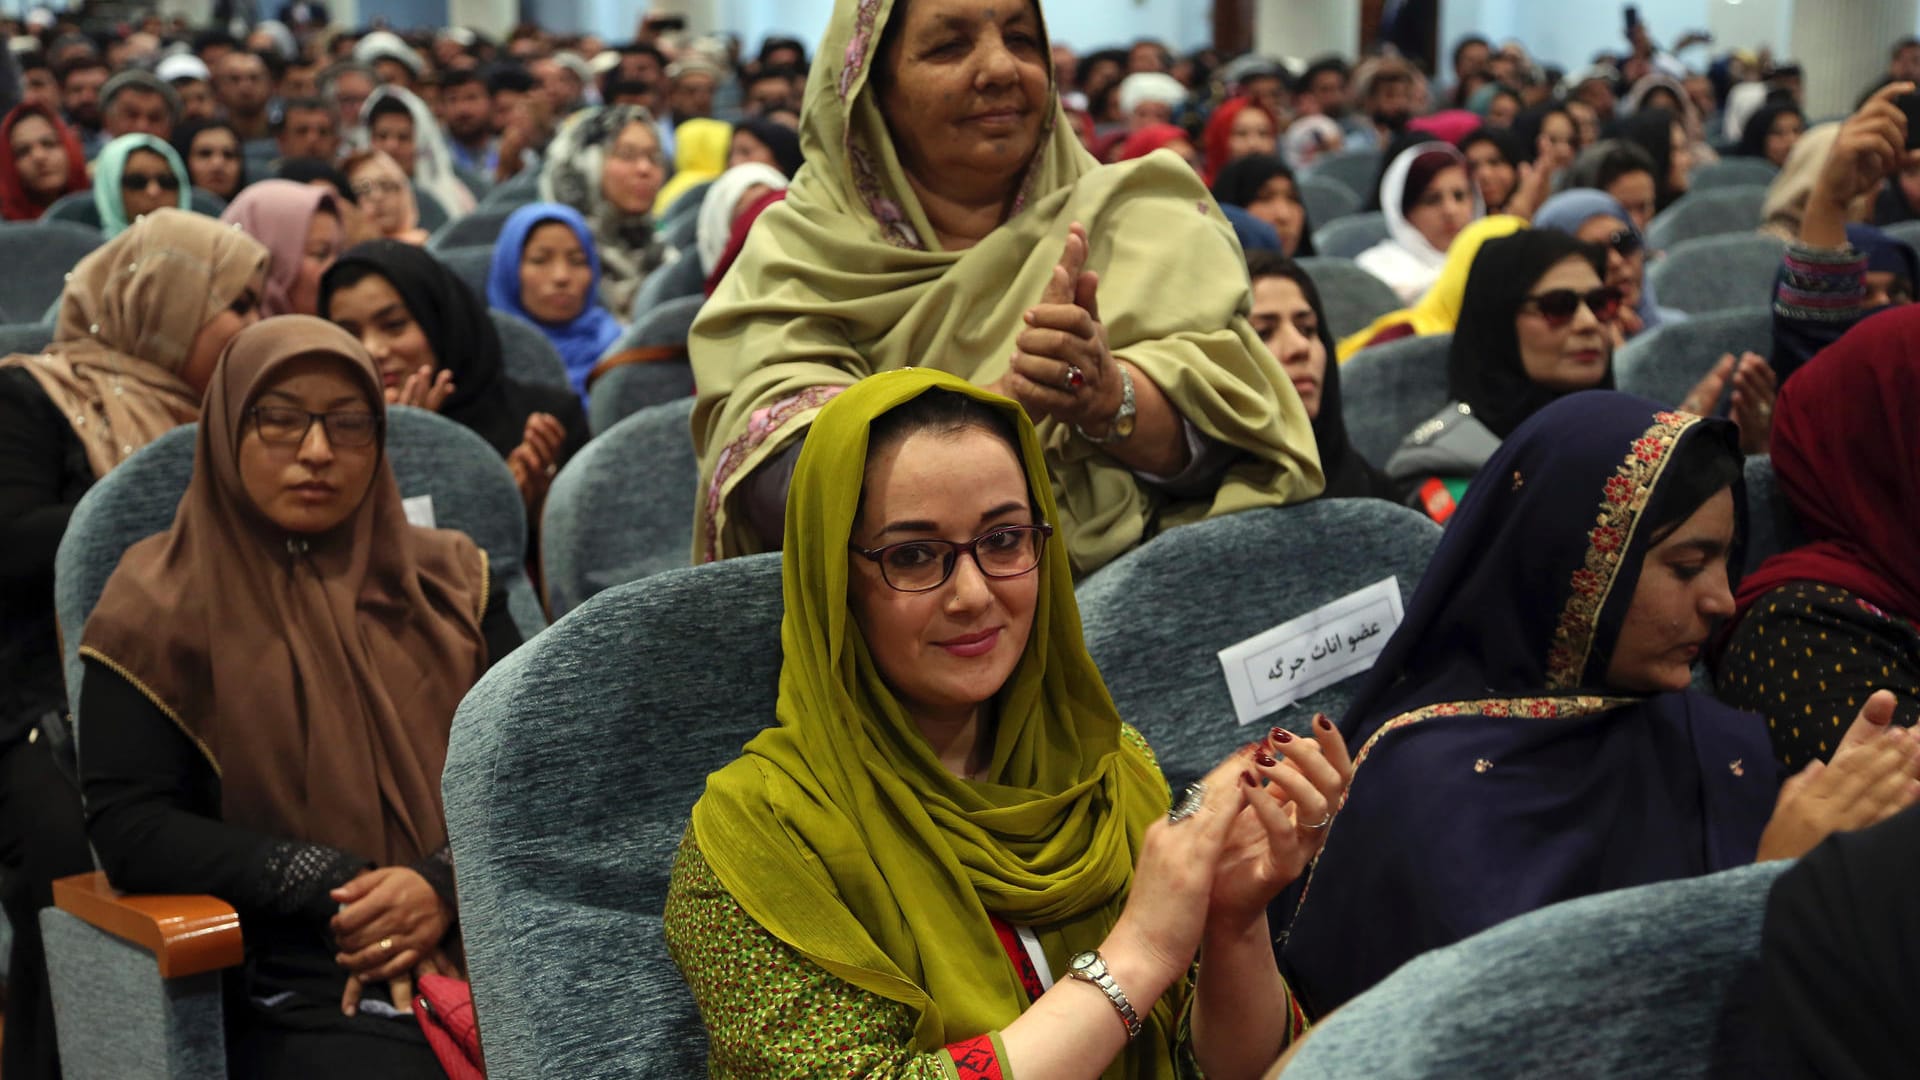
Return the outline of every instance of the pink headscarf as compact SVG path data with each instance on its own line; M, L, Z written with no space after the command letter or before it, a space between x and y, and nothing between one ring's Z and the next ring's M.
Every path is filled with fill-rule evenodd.
M1409 120L1406 126L1408 130L1429 135L1439 140L1455 144L1482 126L1484 122L1482 118L1470 111L1462 109L1452 109Z
M291 295L301 273L312 218L323 210L340 216L333 193L319 187L286 180L272 179L254 183L243 190L221 215L221 222L236 225L270 249L270 261L260 310L263 317L291 314L317 314L293 311Z

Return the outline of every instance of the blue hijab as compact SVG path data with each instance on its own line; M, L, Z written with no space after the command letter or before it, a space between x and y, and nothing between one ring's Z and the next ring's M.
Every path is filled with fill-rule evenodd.
M1602 216L1616 219L1641 242L1643 253L1646 249L1645 239L1619 202L1603 191L1592 188L1576 188L1560 192L1543 203L1532 219L1532 227L1577 235L1578 231L1589 219ZM1642 322L1642 332L1654 330L1676 313L1665 312L1657 306L1650 273L1643 273L1641 293L1635 312Z
M1764 722L1695 692L1625 693L1605 688L1605 672L1652 540L1644 512L1679 471L1666 467L1690 440L1714 440L1728 456L1739 522L1745 517L1734 425L1669 411L1655 402L1608 390L1569 395L1543 408L1506 439L1463 499L1406 613L1340 726L1357 763L1349 796L1308 879L1275 907L1294 916L1281 942L1282 970L1313 1016L1325 1015L1415 956L1548 904L1619 888L1704 874L1753 861L1779 786Z
M533 203L521 207L508 216L496 244L487 284L487 302L491 307L515 315L540 329L554 345L565 364L572 385L584 403L587 397L586 381L593 368L622 331L619 323L599 302L601 266L594 240L584 218L572 208L558 203ZM579 242L592 270L585 309L571 321L559 324L539 321L525 309L521 297L520 266L528 238L536 227L555 220L568 226Z

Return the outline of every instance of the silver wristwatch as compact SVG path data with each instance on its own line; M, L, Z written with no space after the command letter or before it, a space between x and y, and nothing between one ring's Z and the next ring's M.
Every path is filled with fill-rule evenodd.
M1130 1041L1139 1035L1143 1027L1143 1022L1126 996L1112 977L1104 960L1097 951L1086 951L1071 957L1067 971L1068 977L1092 984L1106 995L1117 1011Z
M1106 436L1093 436L1078 424L1074 429L1079 436L1096 445L1107 445L1120 442L1131 436L1134 430L1137 411L1134 381L1127 366L1115 361L1114 366L1120 373L1123 393L1122 404L1111 419Z

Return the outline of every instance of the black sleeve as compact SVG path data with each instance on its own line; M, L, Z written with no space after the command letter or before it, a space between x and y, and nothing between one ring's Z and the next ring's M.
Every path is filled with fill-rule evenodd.
M523 644L523 637L509 610L506 590L497 586L497 576L489 592L487 605L481 617L481 629L488 651L488 668L497 663Z
M41 588L50 580L55 555L75 503L94 480L76 435L32 376L20 369L0 369L0 550L7 554L0 562L0 590L10 593L17 588Z
M90 840L113 886L133 893L212 893L241 910L302 917L323 924L338 910L328 893L374 865L368 860L334 848L274 837L219 820L218 778L192 739L124 676L88 659L82 686L85 715L79 726L81 771Z

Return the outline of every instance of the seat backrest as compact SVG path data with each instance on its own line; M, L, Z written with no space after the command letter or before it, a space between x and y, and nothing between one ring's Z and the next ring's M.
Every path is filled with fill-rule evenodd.
M1361 198L1346 185L1334 180L1309 176L1301 179L1298 185L1299 194L1307 212L1309 222L1317 226L1360 212Z
M714 181L709 180L689 187L676 199L661 220L661 227L667 228L677 225L684 219L697 219L706 196Z
M1364 202L1371 192L1374 181L1379 174L1381 166L1381 154L1378 150L1358 149L1342 151L1322 156L1306 174L1310 177L1333 181L1345 186Z
M446 225L452 216L449 210L436 195L420 186L416 183L412 183L418 212L418 225L430 234L435 232Z
M682 569L609 590L576 610L493 668L466 698L455 720L443 781L449 831L459 875L461 919L478 1014L485 1016L489 1073L513 1077L705 1076L705 1041L697 1011L665 947L661 918L673 856L708 775L736 757L742 745L774 718L781 658L781 561L777 552Z
M1908 244L1920 249L1920 219L1883 226L1883 230L1891 236Z
M0 310L0 317L11 324L36 322L63 291L66 276L80 260L104 243L99 230L65 221L54 220L0 225Z
M1478 1080L1556 1076L1690 1077L1760 1075L1736 1031L1740 1017L1752 1017L1761 931L1769 888L1791 861L1777 860L1699 877L1598 894L1534 911L1413 960L1318 1024L1286 1071L1287 1080L1345 1077L1474 1077Z
M432 495L437 527L463 531L488 554L494 588L506 589L509 606L524 636L534 634L546 623L525 572L526 542L524 503L499 454L476 434L436 414L403 406L389 409L388 449L391 466L403 498ZM55 598L69 699L77 717L82 673L78 653L85 622L126 549L139 540L170 528L192 474L197 424L187 424L165 433L96 482L75 507L55 558Z
M642 319L656 308L673 300L703 294L705 278L696 252L689 247L679 252L678 258L653 270L644 280L636 294L632 310L633 320Z
M475 246L435 250L432 254L467 285L484 304L487 294L487 284L492 264L493 248L491 244L484 246Z
M227 200L196 186L191 188L190 199L192 211L206 216L218 218L227 208ZM270 173L255 173L249 168L249 175L270 175Z
M500 336L503 353L503 365L508 375L516 381L565 389L572 388L566 366L554 345L539 328L513 314L489 307L489 313Z
M493 247L506 220L517 207L507 206L481 206L472 212L452 220L435 232L427 245L429 250L436 253L466 247Z
M1452 337L1449 333L1400 339L1360 350L1340 367L1342 406L1351 444L1368 460L1382 467L1414 428L1441 410L1448 402L1448 352Z
M510 208L538 201L539 167L522 170L507 180L494 186L481 197L479 205L489 208L503 207Z
M1747 531L1744 554L1744 574L1750 574L1771 556L1800 547L1808 541L1789 500L1781 491L1769 455L1754 455L1747 458L1744 471L1747 500Z
M1337 341L1366 327L1378 317L1403 306L1391 287L1349 259L1324 256L1300 258L1299 264L1313 280L1320 295L1333 336Z
M32 354L41 352L50 344L55 328L52 324L37 322L0 325L0 356L22 353Z
M683 212L673 214L659 226L662 241L667 247L681 252L683 257L695 256L699 220L697 212ZM677 212L686 204L684 199L674 207Z
M102 222L90 188L62 196L50 205L39 220L43 222L62 222L87 227L99 232Z
M1440 539L1440 528L1415 511L1378 499L1334 499L1226 515L1168 531L1085 579L1077 590L1087 646L1103 674L1122 717L1145 734L1172 783L1198 778L1239 746L1276 723L1304 733L1317 710L1338 721L1360 682L1355 677L1326 688L1250 727L1240 726L1217 652L1391 576L1397 578L1403 605L1411 595Z
M1718 234L1755 231L1759 226L1767 189L1764 185L1747 184L1712 188L1688 194L1654 217L1647 230L1647 243L1654 251L1664 251L1685 240Z
M541 558L551 610L558 617L602 590L689 564L700 470L689 431L694 399L687 397L639 411L598 434L562 469L550 488L543 517Z
M1771 303L1786 244L1776 237L1756 232L1744 232L1694 238L1676 244L1649 267L1648 277L1660 306L1697 314Z
M685 358L624 364L593 382L588 408L590 430L597 436L622 419L645 408L686 397L695 392L690 364ZM663 303L630 326L608 351L610 357L629 349L685 345L704 297L696 295Z
M1616 384L1620 390L1645 396L1663 404L1678 405L1726 352L1738 356L1748 350L1766 356L1771 351L1772 315L1770 307L1749 307L1712 312L1664 325L1635 337L1614 356Z
M463 532L488 554L492 587L507 592L509 610L523 637L530 637L545 628L547 621L539 599L526 571L527 525L524 500L500 453L472 430L432 412L409 407L393 407L388 410L387 446L392 468L403 498L432 497L436 527Z
M1352 214L1317 227L1314 236L1315 250L1319 256L1352 259L1387 238L1389 234L1384 215L1378 212Z
M1765 186L1771 184L1779 170L1764 158L1735 156L1722 158L1694 169L1689 178L1691 191L1730 186L1753 185Z

